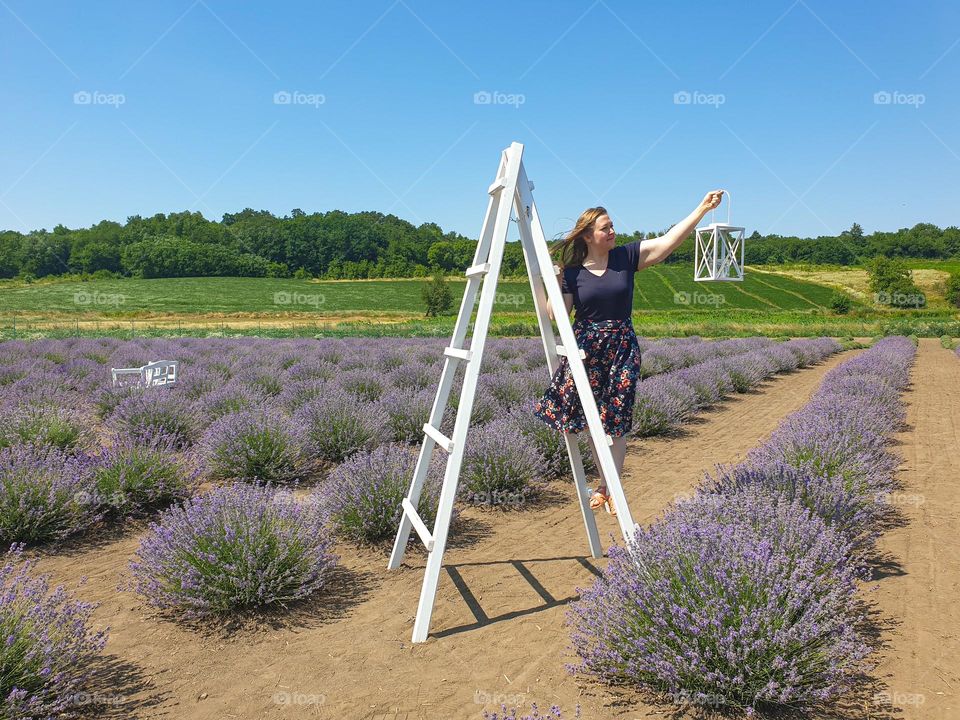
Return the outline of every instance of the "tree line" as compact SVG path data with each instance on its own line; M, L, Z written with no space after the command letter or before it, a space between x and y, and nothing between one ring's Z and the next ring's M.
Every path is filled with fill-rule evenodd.
M122 223L104 220L88 228L72 229L63 226L30 232L0 231L0 278L35 278L67 275L151 278L200 276L309 277L336 279L424 277L436 271L459 274L472 263L477 241L429 222L417 226L396 216L373 212L347 213L339 210L308 214L297 208L284 217L248 208L238 213L225 213L220 221L210 221L198 212L162 213L146 218L134 214ZM960 258L960 229L921 223L911 228L865 235L857 223L837 237L798 238L754 233L745 242L747 264L808 263L861 264L878 255L894 258ZM508 242L502 266L504 275L525 275L524 260L519 242ZM694 242L689 238L669 257L668 262L693 262ZM663 234L637 232L619 237L619 244Z

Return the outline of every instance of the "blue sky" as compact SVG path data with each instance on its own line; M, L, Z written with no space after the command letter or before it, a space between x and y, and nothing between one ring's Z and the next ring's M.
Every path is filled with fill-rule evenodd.
M603 203L621 231L664 229L688 214L710 188L726 188L733 198L731 220L752 230L807 236L836 233L858 221L868 233L932 222L944 227L958 224L960 176L960 6L954 3L784 1L762 3L641 3L618 0L442 2L432 0L242 3L223 0L168 0L162 3L96 1L0 0L0 228L26 230L193 209L213 219L248 206L282 215L293 209L392 212L415 223L431 221L476 238L500 151L512 141L525 143L525 161L548 237L566 230L583 208Z

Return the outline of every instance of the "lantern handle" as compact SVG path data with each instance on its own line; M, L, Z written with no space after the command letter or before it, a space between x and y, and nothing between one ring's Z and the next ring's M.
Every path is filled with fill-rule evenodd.
M727 190L721 188L721 192L728 198L728 215L726 224L729 225L731 216L732 200L730 194ZM715 224L714 222L715 212L715 208L711 210L711 224Z

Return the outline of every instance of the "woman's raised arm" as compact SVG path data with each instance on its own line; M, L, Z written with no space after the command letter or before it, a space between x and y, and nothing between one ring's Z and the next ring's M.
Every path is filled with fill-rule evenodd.
M716 190L707 193L696 209L662 236L641 242L638 265L638 271L663 261L673 252L694 229L706 213L718 206L722 198L724 190Z

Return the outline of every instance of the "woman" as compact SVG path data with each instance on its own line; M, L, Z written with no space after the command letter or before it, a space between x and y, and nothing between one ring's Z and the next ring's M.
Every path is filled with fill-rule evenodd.
M567 314L575 307L576 313L573 329L579 346L586 355L584 363L605 432L613 438L612 452L618 475L622 472L626 451L626 436L632 428L632 412L639 376L641 353L631 318L635 272L666 259L694 229L705 214L719 205L724 190L708 192L696 209L661 237L616 246L613 224L604 207L587 208L579 217L574 227L550 252L559 255L560 264L555 266ZM561 356L560 363L543 397L534 404L534 415L560 431L577 433L586 429L587 425L566 356ZM590 499L590 508L605 507L609 513L616 514L600 468L602 482ZM592 438L588 436L595 461L598 457ZM553 311L548 305L548 315L554 320Z

